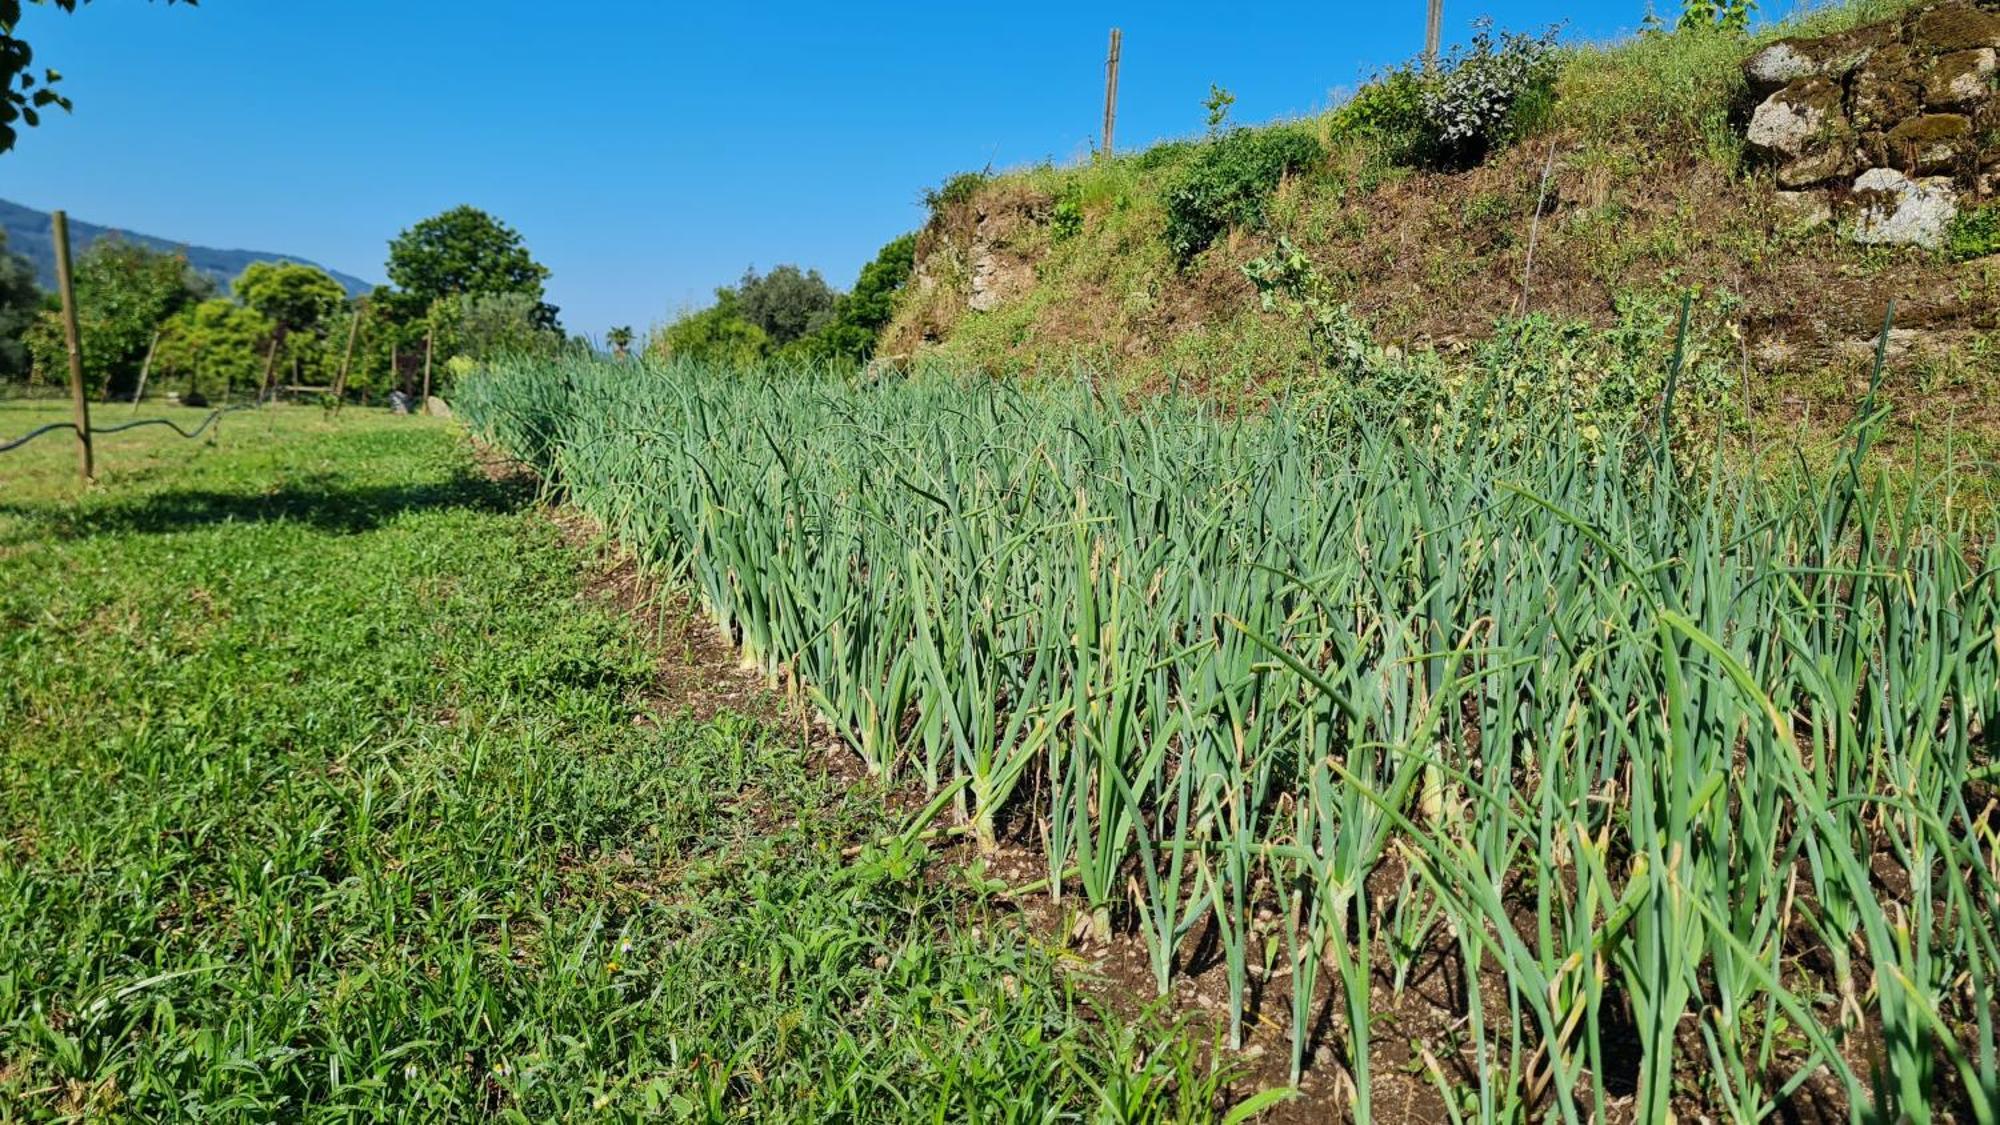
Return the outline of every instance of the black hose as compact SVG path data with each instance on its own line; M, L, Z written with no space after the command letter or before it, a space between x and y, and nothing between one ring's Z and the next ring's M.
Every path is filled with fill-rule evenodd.
M109 435L149 425L165 425L183 438L191 440L199 436L213 425L226 413L257 408L261 403L235 404L213 410L192 430L184 429L171 419L163 418L142 419L107 427L90 426L91 435ZM77 428L73 422L59 422L43 426L17 439L0 443L0 454L20 447L49 432L65 430L75 433Z
M32 431L20 438L4 443L0 443L0 453L7 452L26 444L43 434L57 430L65 430L75 431L75 425L71 422L60 422L44 426Z

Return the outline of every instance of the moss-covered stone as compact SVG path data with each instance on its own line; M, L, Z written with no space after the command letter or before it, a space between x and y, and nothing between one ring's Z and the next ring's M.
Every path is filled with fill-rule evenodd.
M1885 138L1890 166L1905 171L1922 173L1951 171L1974 153L1976 144L1971 119L1961 114L1942 113L1924 115L1908 119L1890 130Z
M1898 29L1893 25L1885 24L1818 38L1786 38L1772 43L1753 54L1742 66L1746 81L1758 96L1767 96L1790 83L1809 78L1826 78L1839 81L1871 59L1876 52L1899 45Z
M1794 189L1807 187L1852 173L1858 165L1853 145L1848 143L1832 143L1823 145L1779 167L1776 178L1782 187Z
M1848 111L1855 127L1861 130L1890 128L1921 109L1920 87L1911 53L1902 45L1892 45L1877 53L1866 65L1856 72L1850 85Z
M2000 48L2000 14L1971 7L1953 5L1922 12L1910 22L1910 45L1924 54L1941 54L1981 48Z
M1978 48L1950 53L1933 59L1926 69L1923 80L1923 95L1925 103L1931 107L1974 108L1989 100L1993 94L1997 52L1991 48Z

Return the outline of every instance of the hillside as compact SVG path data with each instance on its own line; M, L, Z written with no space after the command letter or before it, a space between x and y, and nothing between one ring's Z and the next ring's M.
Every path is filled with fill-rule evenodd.
M289 261L318 266L303 257L275 252L216 248L193 245L170 239L103 226L72 217L69 224L75 254L102 237L114 236L157 250L184 252L193 268L224 288L251 263L258 261ZM55 261L48 213L0 199L0 230L4 230L6 249L26 257L36 268L38 284L47 290L55 286ZM355 296L373 289L373 284L351 275L319 266Z
M938 193L918 245L915 283L882 341L885 355L966 360L992 369L1065 371L1080 363L1141 383L1196 385L1227 393L1324 382L1336 369L1328 324L1338 320L1390 355L1421 355L1442 365L1503 345L1531 376L1665 367L1683 294L1696 294L1689 354L1768 431L1846 417L1892 300L1890 392L1908 432L1949 425L1992 438L2000 429L1991 391L2000 381L2000 219L1992 203L2000 166L2000 101L1993 93L2000 3L1916 5L1891 1L1844 5L1750 36L1718 29L1653 33L1617 45L1553 51L1547 82L1524 98L1489 151L1424 154L1411 138L1415 72L1391 75L1320 117L1216 134L1079 165L958 178ZM1209 242L1188 243L1189 215L1218 222Z

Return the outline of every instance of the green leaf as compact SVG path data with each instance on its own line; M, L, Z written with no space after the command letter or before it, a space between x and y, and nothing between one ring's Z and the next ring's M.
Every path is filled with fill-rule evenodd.
M1222 1119L1222 1125L1241 1125L1276 1106L1299 1096L1299 1091L1292 1087L1272 1087L1264 1090L1236 1104Z

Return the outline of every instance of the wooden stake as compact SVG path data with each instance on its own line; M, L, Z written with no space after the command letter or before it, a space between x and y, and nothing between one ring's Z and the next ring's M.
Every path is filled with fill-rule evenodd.
M84 383L80 327L73 287L71 251L65 211L55 210L51 217L62 317L66 342L69 379L73 403L73 422L79 441L79 469L81 480L86 484L94 482L94 462L88 404Z
M1106 67L1106 87L1103 126L1102 155L1108 159L1113 153L1119 70L1123 34L1119 28L1111 28Z
M352 361L364 308L358 306L354 312L340 370L334 388L334 410L337 415L341 407Z
M274 377L275 359L279 344L278 336L274 333L268 352L259 393L259 401L269 394Z
M142 398L156 350L160 332L156 329L149 344L148 350L142 363L142 368L132 400L132 412L136 413Z
M1427 17L1423 60L1424 70L1428 72L1434 69L1441 44L1442 0L1427 0Z
M434 323L427 325L423 374L422 399L422 410L427 416L430 412L429 402L431 387L432 361L432 354L434 339Z
M1528 309L1530 285L1538 234L1540 214L1545 206L1556 147L1552 140L1541 178L1540 188L1531 223L1530 235L1527 245L1517 315L1525 315Z

